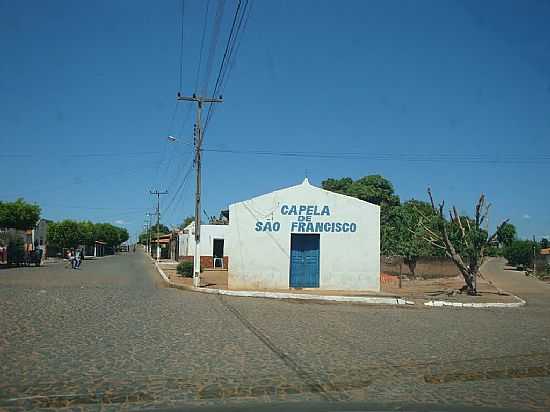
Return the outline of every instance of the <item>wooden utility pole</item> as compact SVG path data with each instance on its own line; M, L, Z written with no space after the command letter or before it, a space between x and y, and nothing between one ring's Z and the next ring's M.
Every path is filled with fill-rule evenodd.
M537 250L536 243L536 238L537 237L533 236L533 276L536 276L536 248Z
M146 251L150 256L151 254L151 218L154 213L146 212L146 217L147 215L148 220L146 220L147 237L146 240Z
M150 191L150 194L158 196L157 197L157 207L156 211L157 221L157 240L156 259L157 263L159 262L160 248L159 238L160 238L159 228L160 222L160 195L163 195L168 194L168 191L158 192L160 191L156 190L154 191Z
M222 97L217 98L213 98L198 96L194 94L191 96L182 96L178 91L177 100L191 101L197 103L197 110L195 130L195 157L194 161L196 173L195 215L195 241L194 262L193 285L195 287L200 287L200 228L201 222L200 218L201 212L201 149L203 141L203 134L201 122L201 116L202 108L204 103L222 103L223 101Z

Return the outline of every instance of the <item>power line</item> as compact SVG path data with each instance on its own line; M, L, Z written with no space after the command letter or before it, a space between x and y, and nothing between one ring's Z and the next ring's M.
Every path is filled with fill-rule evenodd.
M221 22L223 16L225 5L225 0L218 0L217 7L212 30L209 52L207 60L206 69L206 74L203 80L202 88L201 90L202 94L206 95L208 90L209 83L213 65L213 61L218 42Z
M40 205L65 209L75 209L90 210L113 211L125 211L129 213L132 211L142 211L142 208L112 208L98 207L76 206L65 205L61 204L49 203L40 203Z
M199 76L202 63L202 57L203 53L205 36L206 32L207 22L208 11L209 11L210 0L208 0L207 3L204 16L203 29L202 33L200 50L199 55L199 62L197 68L195 82L195 89L198 93L199 80Z
M181 23L180 45L179 68L179 90L182 90L183 72L183 59L184 37L184 27L185 5L185 0L181 0L181 18L180 25Z
M221 85L220 81L227 61L229 61L230 56L231 44L232 40L234 37L234 33L242 2L239 0L237 6L232 23L230 31L221 63L217 77L212 95L214 97L218 94L219 86ZM211 117L212 117L214 108L211 105L208 110L204 130L206 131L207 126Z
M244 0L246 1L243 8L237 27L233 42L231 48L229 52L229 56L228 63L225 68L220 82L220 89L222 89L226 81L234 64L237 54L238 49L243 35L239 36L241 32L241 26L244 34L245 27L248 21L248 17L250 13L249 0Z
M192 170L193 170L193 165L191 164L188 168L188 169L180 184L174 193L173 197L170 200L164 211L164 215L167 216L171 213L171 208L177 204L178 204L179 200L182 196L180 196L180 191L183 196L184 191L185 190L183 190L187 183Z
M235 60L236 52L240 43L239 33L241 32L241 27L245 28L249 13L249 0L244 0L243 3L239 0L234 17L223 57L212 96L213 97L217 96L223 89L226 78L227 78ZM205 133L209 123L216 109L210 105L207 115L204 128ZM243 20L246 16L245 24L243 25ZM243 5L241 10L241 4Z
M155 151L133 152L128 152L122 151L120 152L94 153L67 153L63 152L55 153L48 154L49 157L62 157L67 160L71 160L73 158L81 158L104 157L131 156L157 155L162 153ZM24 158L33 157L44 157L43 153L35 153L4 153L0 154L0 157L7 157L5 158L14 157L26 157Z
M228 53L231 42L236 24L237 19L238 15L241 5L241 0L239 0L233 20L228 39L220 67L220 69L216 81L213 93L213 96L215 96L218 89L223 68L228 57Z
M161 157L159 159L156 172L156 181L158 181L160 177L161 173L161 169L166 160L167 151L166 148L167 143L164 139L164 143ZM178 109L178 106L176 101L176 104L172 112L172 114L168 128L166 132L169 136L172 131L176 117Z
M352 152L344 153L332 152L328 153L318 152L281 151L259 150L246 150L214 148L203 148L202 151L211 152L224 153L245 155L268 156L284 157L345 160L344 159L352 160L356 159L361 160L365 159L377 161L430 162L474 163L505 164L523 164L540 163L550 165L550 155L545 155L522 157L512 154L492 156L481 154L429 154L423 155L419 154L397 153L368 153Z

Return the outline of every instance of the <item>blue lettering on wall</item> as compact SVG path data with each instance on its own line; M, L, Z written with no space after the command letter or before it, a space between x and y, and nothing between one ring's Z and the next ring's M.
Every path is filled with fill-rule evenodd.
M280 230L280 223L278 222L274 222L268 221L266 222L256 222L255 231L260 232L260 231L265 232L276 232Z
M330 209L328 205L321 206L315 205L285 205L287 204L281 206L280 213L283 215L294 215L299 216L303 215L312 216L330 216Z
M291 232L306 233L346 233L351 232L353 233L357 231L357 224L348 222L314 222L316 223L309 222L297 221L293 221L290 225Z
M294 205L283 204L280 208L281 215L286 216L295 216L290 223L290 232L317 233L355 233L357 230L357 224L352 222L313 222L312 216L331 216L330 206L326 205L306 205L302 204ZM260 232L278 232L281 226L280 222L267 221L265 222L256 222L255 231Z

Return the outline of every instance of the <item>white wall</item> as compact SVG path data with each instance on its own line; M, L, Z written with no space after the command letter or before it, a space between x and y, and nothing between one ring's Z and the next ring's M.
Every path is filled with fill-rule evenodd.
M282 205L303 205L316 206L319 213L325 205L329 207L330 215L304 217L311 219L311 223L339 222L356 223L356 232L320 232L320 288L332 290L380 290L380 210L379 206L312 186L306 180L302 184L277 191L242 202L230 205L230 222L225 246L229 257L229 270L228 279L230 288L289 289L290 253L290 243L292 223L298 221L298 216L281 214ZM257 231L257 222L280 223L279 231ZM292 233L302 233L295 229Z
M228 231L228 225L219 225L201 224L200 256L213 256L213 243L214 239L224 239L224 256L227 256L225 240L227 229ZM188 233L180 236L180 250L179 252L180 256L194 256L195 249L194 222L184 228ZM187 239L182 239L183 236Z

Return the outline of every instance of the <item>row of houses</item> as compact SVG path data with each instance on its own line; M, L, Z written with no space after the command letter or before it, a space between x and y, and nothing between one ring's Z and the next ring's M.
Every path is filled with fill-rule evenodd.
M42 256L47 257L63 256L66 251L48 244L48 226L51 221L40 218L33 229L25 230L20 230L8 228L0 229L0 234L3 234L7 238L16 236L21 238L25 252L29 252L38 249L42 250ZM108 246L104 241L95 241L93 245L82 245L78 247L83 249L86 256L102 257L107 254L111 254L115 252L113 248ZM7 246L0 244L0 263L7 263Z
M230 288L253 289L318 288L332 290L380 290L380 207L358 199L325 190L311 185L306 178L301 184L279 190L230 205L225 218L213 224L201 224L200 260L202 269L216 268L228 271L228 284ZM182 229L159 237L161 258L193 261L195 246L194 222ZM153 255L156 250L156 238L152 245Z
M44 257L48 251L47 242L47 231L49 220L40 218L33 229L25 230L21 230L9 228L0 229L0 233L7 238L13 237L17 237L21 238L25 252L41 249ZM0 244L0 263L7 263L7 245Z

